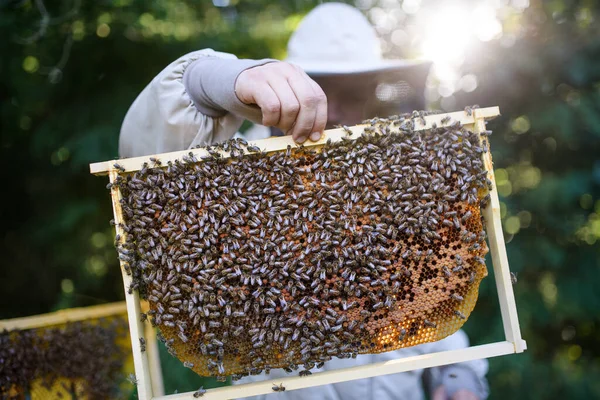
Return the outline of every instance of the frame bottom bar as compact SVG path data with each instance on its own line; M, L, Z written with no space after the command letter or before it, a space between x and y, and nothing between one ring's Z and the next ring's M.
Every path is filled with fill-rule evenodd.
M287 378L277 378L277 383L281 382L287 391L378 376L391 374L451 364L479 359L488 358L517 353L516 349L520 347L509 341L505 341L460 349L414 356L372 364L315 373L307 377L291 376ZM202 399L229 399L273 393L271 380L267 379L265 381L236 385L208 390ZM174 400L193 399L193 392L157 397L152 400ZM522 340L521 346L526 349L526 344Z

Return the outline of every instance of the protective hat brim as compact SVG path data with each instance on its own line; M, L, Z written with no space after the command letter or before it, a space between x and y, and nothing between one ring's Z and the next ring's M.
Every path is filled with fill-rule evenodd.
M374 62L326 62L303 60L289 58L285 60L302 68L308 75L313 76L345 75L358 74L363 74L382 73L395 71L419 69L424 68L428 69L431 65L431 61L395 60L378 60Z

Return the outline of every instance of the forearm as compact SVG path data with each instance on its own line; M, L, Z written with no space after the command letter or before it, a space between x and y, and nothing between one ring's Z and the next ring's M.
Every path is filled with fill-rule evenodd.
M132 157L181 150L199 145L211 144L229 139L236 133L243 121L242 117L232 113L226 113L222 116L210 116L199 111L190 95L187 93L183 80L186 71L197 60L210 59L237 60L234 55L214 51L209 48L184 55L163 69L144 89L129 108L122 125L119 146L119 152L121 157Z
M207 116L217 118L230 113L237 115L254 122L260 123L262 119L261 111L257 106L244 104L238 98L235 92L235 82L240 73L247 69L277 61L272 59L254 60L225 59L214 57L206 57L194 61L186 70L183 77L183 81L186 91L192 100L198 111Z

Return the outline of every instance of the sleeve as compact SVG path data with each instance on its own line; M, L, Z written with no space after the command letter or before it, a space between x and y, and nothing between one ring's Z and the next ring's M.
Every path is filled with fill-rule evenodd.
M488 362L485 358L466 362L431 368L425 371L424 375L427 391L431 394L435 389L441 385L445 386L447 397L451 398L454 393L461 389L466 389L477 395L480 400L488 399L489 389L486 377L488 369ZM462 330L459 331L440 341L433 343L430 352L435 352L453 350L469 347L469 341L466 333Z
M248 59L238 60L221 59L214 57L203 57L193 62L186 70L183 77L183 81L186 91L190 96L196 107L202 114L213 117L220 117L230 112L258 124L262 121L262 113L256 105L248 105L240 101L235 92L235 83L240 73L247 69L278 61L272 59L252 60Z
M145 88L132 104L126 115L121 128L119 143L119 152L121 157L133 157L187 149L194 146L214 143L230 139L244 122L242 117L232 113L210 116L200 112L187 92L183 80L186 69L195 61L204 58L216 58L224 60L238 60L234 55L214 51L210 48L187 54L173 62L158 74Z

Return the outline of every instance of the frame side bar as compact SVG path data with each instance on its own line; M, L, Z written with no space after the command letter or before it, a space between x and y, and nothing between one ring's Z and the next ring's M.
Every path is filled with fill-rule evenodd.
M276 379L276 382L268 378L263 381L237 385L209 390L202 398L211 400L222 399L228 399L273 393L272 385L282 383L286 390L293 390L378 376L391 374L479 359L500 356L514 353L513 343L504 341L455 350L426 354L359 366L315 373L306 377L296 376ZM193 392L157 397L153 400L176 400L193 399Z
M515 352L520 353L526 349L526 343L522 340L515 299L510 275L510 271L501 223L500 207L490 150L482 154L484 165L488 173L488 177L492 183L492 187L490 191L490 202L483 211L486 224L486 230L489 238L490 250L500 306L506 340L513 343L515 347ZM484 132L486 128L484 119L479 117L477 110L473 110L476 116L476 120L474 124L474 133Z
M124 266L124 261L120 259L120 264L123 280L129 325L132 350L135 370L138 375L141 371L141 376L136 376L137 381L138 397L141 400L151 399L153 397L152 380L147 352L142 352L139 338L145 338L143 323L139 317L141 313L141 306L139 296L137 290L130 294L127 293L127 288L132 282L132 276L126 273ZM120 202L122 198L118 187L114 186L111 189L111 198L113 205L116 233L122 237L126 235L122 227L123 219L123 215ZM118 178L118 171L111 167L109 174L110 182L112 183Z
M168 161L181 160L184 156L188 156L191 152L197 160L209 154L205 149L200 148L153 155L94 163L90 164L90 173L97 175L104 175L108 173L115 163L119 164L126 170L123 172L130 172L140 170L144 163L149 161L150 157L158 158L164 166ZM499 115L499 107L490 107L488 108L477 109L470 115L463 111L441 114L435 114L424 117L425 124L422 123L419 118L415 118L415 131L430 129L435 124L438 126L444 126L441 122L444 118L450 117L450 122L445 124L453 123L457 121L463 125L475 123L474 112L477 111L478 118L491 119ZM352 136L347 135L343 128L330 129L325 131L320 140L314 142L309 140L304 143L304 147L311 147L324 145L329 139L333 142L339 141L344 137L351 139L356 139L359 135L353 136L363 132L364 128L371 125L366 124L349 127L353 134ZM298 147L291 136L282 136L253 141L249 141L249 144L256 146L262 150L267 152L284 150L289 146L294 147ZM221 155L225 158L229 157L229 152L221 152Z
M145 330L145 337L150 371L151 383L154 396L164 396L164 385L162 369L160 362L160 356L156 331L149 323L144 324Z

